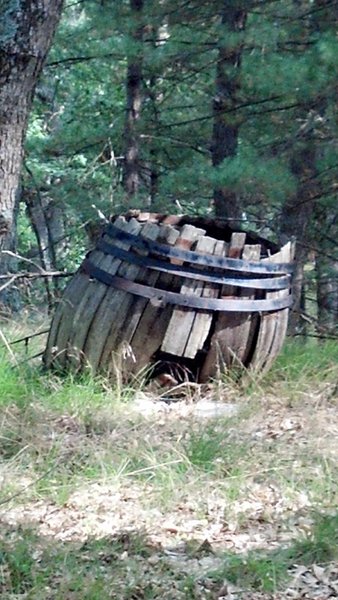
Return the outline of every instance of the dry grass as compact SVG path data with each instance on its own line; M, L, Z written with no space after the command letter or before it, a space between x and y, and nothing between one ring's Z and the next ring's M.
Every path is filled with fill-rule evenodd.
M169 405L153 397L148 390L112 388L103 380L61 378L41 372L38 366L22 365L13 370L5 347L1 364L0 463L0 517L3 531L0 537L0 587L3 598L91 599L100 598L132 599L267 598L329 598L338 576L333 564L338 558L337 479L337 387L338 362L335 347L306 348L291 346L267 378L259 383L252 382L244 389L229 381L203 389ZM209 409L216 402L229 406L229 416L212 415ZM207 400L208 411L201 410Z

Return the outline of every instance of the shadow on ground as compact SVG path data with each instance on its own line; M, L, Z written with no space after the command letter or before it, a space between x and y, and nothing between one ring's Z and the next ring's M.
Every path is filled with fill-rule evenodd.
M24 599L45 600L102 600L110 598L118 600L159 599L165 600L221 598L228 600L251 599L260 600L302 598L326 600L338 596L338 565L333 562L338 560L338 514L328 515L312 513L313 525L307 536L292 543L287 547L280 547L271 551L252 551L247 554L236 554L214 549L207 539L203 542L191 539L169 548L153 542L147 532L140 530L124 530L110 536L97 539L90 537L84 542L58 541L51 537L38 535L36 527L2 523L0 538L0 593L2 600Z

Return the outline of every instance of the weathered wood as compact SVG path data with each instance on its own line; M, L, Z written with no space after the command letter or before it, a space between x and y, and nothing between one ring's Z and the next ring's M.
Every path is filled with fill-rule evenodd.
M185 350L184 356L194 358L199 350L201 350L209 333L213 320L217 320L217 315L211 311L195 311L195 315ZM202 297L215 298L219 297L220 285L208 282L203 285ZM215 242L212 254L220 256L224 256L226 252L226 243L220 240L214 240ZM203 238L200 240L207 239L208 238Z
M93 294L94 290L105 291L105 286L94 280L91 280L87 274L83 273L80 269L65 291L57 311L56 320L52 324L50 339L45 356L46 365L56 359L58 366L63 367L69 358L69 354L73 362L78 366L80 358L83 354L81 345L82 336L87 333L86 324L88 320L87 314L92 315L94 308L91 303L94 302ZM94 250L88 254L90 259L96 266L111 268L115 268L111 258L107 258L102 252ZM118 217L115 223L118 228L130 230L131 226L126 221L124 217ZM86 320L83 324L79 317L83 309L87 312L83 316ZM76 332L76 327L80 327L79 338L75 340ZM136 230L133 224L131 232ZM137 232L139 229L139 224L137 224ZM87 306L88 300L92 301ZM122 262L118 260L118 265ZM133 223L137 223L134 219ZM78 346L79 350L75 350Z
M120 331L120 335L117 341L125 341L130 343L137 328L143 329L140 320L149 302L148 298L133 296L133 301L130 306L129 311L124 324ZM152 228L156 228L156 237L144 236L155 241L164 242L170 245L174 245L179 236L179 232L172 227L155 225L157 224L152 224ZM137 283L143 283L153 287L156 287L161 272L147 268L146 268L140 271L136 279ZM147 340L146 336L143 340Z
M121 343L128 343L131 333L138 323L140 316L138 312L133 313L132 307L136 300L134 294L121 290L111 290L110 294L112 302L108 308L108 320L110 318L110 324L104 336L104 342L101 355L98 363L101 369L112 363L113 354L119 353ZM119 276L132 281L146 282L150 272L145 268L135 264L123 263L117 272ZM155 241L159 234L160 229L158 225L148 221L142 228L140 234L144 238ZM148 252L143 249L139 249L136 253L146 256ZM116 318L111 317L116 313Z
M78 271L66 287L63 296L60 300L55 311L50 328L45 351L43 360L46 367L49 368L53 362L54 363L62 361L62 357L65 353L65 347L57 344L58 340L60 341L59 333L61 322L66 318L64 313L68 313L73 307L75 311L75 299L77 298L78 290L82 288L82 286L84 291L88 283L88 277L84 274ZM70 303L65 311L65 303ZM66 334L67 329L65 329Z
M238 364L247 366L247 362L252 354L254 349L253 346L257 331L259 316L256 312L251 313L240 313L242 322L240 329L238 340L238 343L234 349L235 355L238 361ZM250 244L244 246L241 259L254 262L260 260L261 252L261 244L248 245ZM255 299L257 292L243 288L242 288L240 296L243 299Z
M119 288L104 283L87 274L86 268L80 269L68 286L52 322L44 358L47 367L54 363L63 366L69 364L83 369L88 364L94 373L99 369L110 371L116 366L121 369L121 374L132 375L158 360L167 360L191 365L194 372L198 372L205 351L207 355L198 377L198 381L204 381L238 366L250 367L253 371L266 371L280 349L286 330L288 309L260 314L254 301L252 313L240 312L240 303L265 298L267 303L287 299L289 289L264 291L259 282L250 281L255 287L244 287L234 274L229 285L222 285L205 275L205 267L195 267L202 275L194 279L185 276L184 270L173 273L145 265L142 257L148 254L165 265L183 265L183 257L171 258L147 249L147 245L134 243L132 239L118 240L113 228L110 234L104 233L107 242L129 252L126 260L98 250L90 252L90 263L110 275L118 275L127 285ZM126 217L114 219L115 226L129 233L166 245L194 251L199 254L207 254L215 263L215 256L242 259L243 263L229 265L238 269L239 280L245 263L259 261L262 240L244 232L232 232L227 225L208 223L208 237L202 224L208 220L190 221L189 217L169 216L134 211ZM152 300L148 299L147 288L208 299L214 302L216 298L232 299L232 310L238 304L238 312L229 312L225 303L223 312L165 304L165 294L159 294ZM286 245L279 253L267 242L261 254L271 247L274 254L261 262L288 263L292 258L292 245ZM131 292L127 281L142 287ZM272 280L270 275L265 285L268 290ZM288 279L284 277L276 282L277 286ZM129 262L133 255L138 262ZM211 274L215 267L208 266ZM225 274L230 271L225 264ZM258 269L252 264L252 272Z
M72 330L74 317L77 308L79 304L79 300L87 292L90 278L80 270L75 275L73 279L67 287L62 298L59 303L56 315L53 321L45 355L45 363L47 366L52 363L61 368L65 366L67 359L66 353L68 345L68 341ZM91 260L98 262L103 258L103 254L98 251L94 250L88 254Z
M158 350L162 350L161 345L173 311L173 306L169 304L165 306L156 306L150 301L146 306L131 342L132 349L136 358L135 368L138 370L144 368L149 362L151 358ZM196 228L187 225L183 226L179 232L170 226L164 224L162 241L168 244L187 249L190 249L197 236L201 234L201 230L196 231ZM179 291L181 284L181 278L165 273L158 273L158 277L156 280L156 286L160 289L169 289L173 291ZM177 264L177 260L173 258L171 262Z
M155 306L152 302L145 298L137 298L135 297L131 312L135 310L138 320L136 327L131 316L131 322L127 327L126 333L123 337L127 340L131 348L131 353L125 358L125 367L131 373L138 373L150 363L152 356L159 347L163 337L162 329L165 327L172 311L172 307L168 305L167 307ZM166 226L161 225L159 230L158 241L170 245L175 245L180 234L179 231L170 226ZM158 271L150 271L146 272L147 283L152 286L162 287L166 280L173 279L173 277L162 274Z
M173 312L161 346L162 351L179 356L183 356L191 329L195 316L195 311L187 308L175 308ZM180 245L180 247L191 248L197 239L196 245L194 249L199 252L212 253L216 242L215 240L209 237L204 237L205 231L197 228L192 227L188 232L186 239ZM181 284L180 293L184 295L201 296L203 289L203 280L193 280L186 277ZM171 262L175 264L180 264L180 260L174 259Z
M120 314L120 308L124 309L121 303L121 295L125 294L120 292L114 288L104 285L104 293L96 310L84 344L84 353L94 373L101 365L101 358L108 335L114 323L117 328L122 317L122 309ZM124 276L127 270L130 266L130 275L135 275L139 268L135 271L135 266L124 263L122 259L114 258L109 254L111 263L110 273L115 275ZM142 233L142 224L135 219L131 219L123 225L123 230L135 235ZM130 243L110 239L107 235L107 241L124 250L130 250Z
M180 330L180 337L181 349L184 344L183 356L189 358L195 358L197 352L203 344L208 334L211 325L213 314L209 311L183 310L177 309L177 322L181 321ZM217 297L219 288L216 284L209 283L204 283L202 276L201 279L193 283L187 277L186 283L182 285L181 292L182 294L210 297ZM199 239L196 245L195 250L202 254L215 254L215 249L218 242L214 239L206 236ZM172 326L175 327L175 322Z
M106 285L95 280L90 280L86 291L79 300L78 307L75 312L71 329L71 334L68 341L67 358L72 365L77 367L83 364L90 364L84 351L86 341L90 331L93 320L95 320L98 326L97 313L103 299L107 293L108 289ZM111 256L103 254L94 264L112 275L116 274L122 263L122 261ZM138 234L142 227L135 219L128 222L123 218L115 223L116 227L129 233ZM120 246L127 250L131 245L122 241ZM100 336L96 334L97 344Z
M235 313L218 313L215 326L215 330L211 339L209 350L201 370L200 377L201 382L206 381L220 372L226 372L228 368L236 359L236 353L240 348L237 342L238 329L242 326L243 317ZM241 258L242 252L245 244L246 234L236 232L232 234L230 245L224 248L225 255L231 258ZM237 298L239 293L238 289L234 286L224 285L221 290L221 298Z
M263 375L268 369L278 353L283 343L285 337L288 321L289 308L279 311L261 314L260 323L256 347L250 362L250 370ZM290 241L277 253L267 258L262 260L262 262L271 262L275 263L282 262L292 262L294 253L294 245ZM278 291L266 292L266 299L273 299L282 297L286 297L290 294L288 289Z
M199 239L197 238L204 236L206 232L204 229L198 228L189 224L187 224L182 227L180 235L176 242L175 246L183 250L190 250L195 242ZM170 263L179 265L183 263L181 260L172 258Z
M290 309L285 309L278 312L276 316L276 320L275 333L269 355L269 359L265 363L263 367L264 373L270 368L271 364L280 352L287 332ZM281 249L282 261L293 263L295 256L296 242L289 242ZM278 292L276 297L287 297L289 294L289 290L282 290Z

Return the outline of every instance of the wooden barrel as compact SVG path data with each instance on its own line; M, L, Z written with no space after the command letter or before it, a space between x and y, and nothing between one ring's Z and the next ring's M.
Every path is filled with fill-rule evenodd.
M113 218L98 240L95 249L88 253L78 271L68 285L54 315L44 356L46 366L85 368L89 366L94 373L112 371L117 368L131 376L149 365L168 363L179 365L201 383L231 368L243 367L258 372L266 371L280 350L286 333L289 308L291 304L291 277L294 248L291 242L281 248L251 233L234 231L221 220L155 214L130 211L127 215Z

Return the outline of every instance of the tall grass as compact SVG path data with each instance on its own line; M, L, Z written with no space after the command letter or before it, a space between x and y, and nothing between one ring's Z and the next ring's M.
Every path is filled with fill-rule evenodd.
M271 370L266 377L266 381L286 382L291 386L295 386L308 383L310 385L317 384L325 381L335 383L337 382L338 361L338 342L333 340L321 341L313 340L306 341L297 339L287 341L279 357L278 357Z

